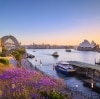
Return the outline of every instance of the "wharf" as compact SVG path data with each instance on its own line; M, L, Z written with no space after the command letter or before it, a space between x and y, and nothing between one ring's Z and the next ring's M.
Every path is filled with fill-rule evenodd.
M85 77L85 79L83 79L83 81L84 85L91 88L96 91L100 93L100 65L95 65L87 63L76 61L68 61L69 63L70 64L76 68L76 73L81 77Z
M70 64L77 67L90 69L95 70L100 72L100 65L95 65L91 64L78 61L68 61L69 63Z

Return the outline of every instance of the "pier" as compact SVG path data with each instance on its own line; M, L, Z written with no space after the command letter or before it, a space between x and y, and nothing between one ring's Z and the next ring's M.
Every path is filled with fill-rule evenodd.
M68 61L70 65L71 63L72 67L73 65L76 70L76 75L81 76L79 77L84 77L83 81L85 86L87 86L96 91L100 93L100 65L95 65L87 63L76 61Z
M76 71L77 74L82 75L86 77L92 78L93 81L95 78L95 80L100 82L100 77L99 79L100 75L100 65L95 65L91 64L78 61L68 61L69 63L70 64L75 67Z
M95 70L100 72L100 65L95 65L91 64L78 61L67 61L72 65L78 67L90 69Z

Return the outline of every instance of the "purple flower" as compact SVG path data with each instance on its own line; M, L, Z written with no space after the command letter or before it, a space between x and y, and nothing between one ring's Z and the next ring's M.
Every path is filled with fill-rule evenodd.
M30 96L31 93L33 98L34 99L39 99L35 97L39 97L39 91L44 90L49 91L53 89L55 90L57 89L56 86L58 86L59 83L55 80L49 77L44 75L39 72L32 70L28 70L20 68L11 68L7 70L0 75L0 82L2 83L4 95L5 93L5 96L7 92L7 95L10 95L9 91L10 92L13 94L13 93L17 93L18 96L23 95L23 93L24 93L28 92L26 93ZM12 86L13 85L15 86Z

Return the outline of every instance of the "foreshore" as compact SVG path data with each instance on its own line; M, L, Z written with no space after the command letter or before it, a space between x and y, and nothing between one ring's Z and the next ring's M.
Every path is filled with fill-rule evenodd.
M63 94L64 93L68 93L71 97L73 99L91 99L91 95L85 94L71 87L67 86L66 86L65 90L61 90ZM29 62L30 67L37 71L42 73L43 74L47 76L50 76L48 75L42 71L37 68L38 67L33 66L33 64L27 59L28 64Z
M82 92L77 91L79 90L74 89L71 87L67 86L65 90L62 90L62 92L67 93L72 96L72 99L91 99L91 95L82 93ZM32 69L42 73L43 75L48 76L50 75L48 75L42 71L37 68L38 67L33 66L33 64L26 58L27 59L22 59L21 63L22 67L23 68L27 69L31 69L32 71ZM16 68L17 65L16 60L12 58L10 59L10 63L14 65Z

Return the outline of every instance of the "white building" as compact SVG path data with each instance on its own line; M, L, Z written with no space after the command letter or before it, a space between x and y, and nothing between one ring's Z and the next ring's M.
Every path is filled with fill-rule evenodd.
M84 40L83 42L79 44L78 49L77 47L78 50L89 51L94 49L96 45L96 44L93 40L91 43L87 40Z

